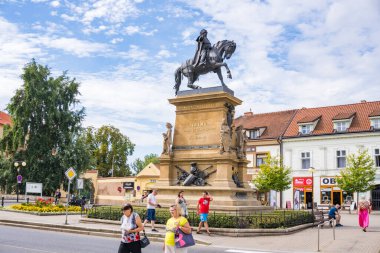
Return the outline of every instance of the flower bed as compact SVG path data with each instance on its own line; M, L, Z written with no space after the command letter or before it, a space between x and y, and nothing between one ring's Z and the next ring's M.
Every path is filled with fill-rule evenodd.
M11 209L20 211L38 213L63 213L66 211L66 207L62 205L54 205L51 199L47 199L47 200L40 198L38 198L34 204L32 203L26 203L18 204L10 206ZM69 206L68 209L69 212L79 212L81 211L81 207L77 206Z

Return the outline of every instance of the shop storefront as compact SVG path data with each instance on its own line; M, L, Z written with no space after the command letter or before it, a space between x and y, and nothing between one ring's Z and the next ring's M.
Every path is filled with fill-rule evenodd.
M340 204L340 205L344 204L348 204L350 203L352 199L350 195L346 192L341 190L338 186L336 180L337 177L321 177L320 180L320 188L321 204L331 205Z
M294 209L311 209L312 207L312 192L313 178L311 177L293 177L293 203Z

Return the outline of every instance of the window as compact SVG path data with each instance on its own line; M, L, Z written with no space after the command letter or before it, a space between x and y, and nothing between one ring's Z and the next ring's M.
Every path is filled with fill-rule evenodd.
M337 168L345 168L346 166L346 151L344 150L338 150L337 153Z
M301 128L301 133L304 134L310 134L310 133L312 130L312 125L302 125Z
M303 152L301 153L302 169L309 169L311 165L310 158L310 152Z
M380 119L373 119L371 120L372 126L375 130L376 129L380 129Z
M380 149L375 149L374 151L375 165L376 167L380 167Z
M348 126L347 122L343 121L345 122L336 122L335 124L335 128L337 132L343 132L347 130L347 124Z
M266 154L260 154L256 155L256 167L261 167L259 166L265 163L265 160L267 156Z
M249 138L252 139L256 139L260 137L260 131L258 130L250 130L249 133Z

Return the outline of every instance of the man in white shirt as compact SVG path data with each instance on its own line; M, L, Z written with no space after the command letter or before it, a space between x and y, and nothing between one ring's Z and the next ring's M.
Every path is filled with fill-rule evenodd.
M151 222L152 232L157 232L159 231L155 229L155 219L156 221L155 208L157 207L161 207L157 202L156 198L157 192L158 194L157 190L153 190L152 193L149 194L147 198L147 216L144 222L144 226L149 221Z

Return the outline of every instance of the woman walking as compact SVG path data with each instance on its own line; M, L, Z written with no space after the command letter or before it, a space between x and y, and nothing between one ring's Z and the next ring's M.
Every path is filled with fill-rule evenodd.
M180 213L177 208L177 205L174 205L170 206L170 213L172 217L168 219L167 223L166 224L166 232L164 246L164 253L187 253L187 248L176 248L175 243L175 234L177 230L178 229L187 234L191 234L191 228L188 221L185 217L181 216Z
M360 227L362 227L364 232L367 232L367 229L369 225L369 215L371 211L371 207L370 202L366 200L364 196L362 198L361 196L361 201L359 202L358 211L359 219L359 223Z
M187 203L184 197L184 192L182 189L178 194L178 196L176 200L176 203L177 205L180 209L181 213L180 213L183 217L188 218L188 212Z
M119 248L118 253L141 253L140 238L139 232L143 230L143 226L140 218L137 213L133 212L133 208L131 204L127 204L122 208L123 212L123 215L121 219L122 223L121 228L122 232L122 236L121 241Z

